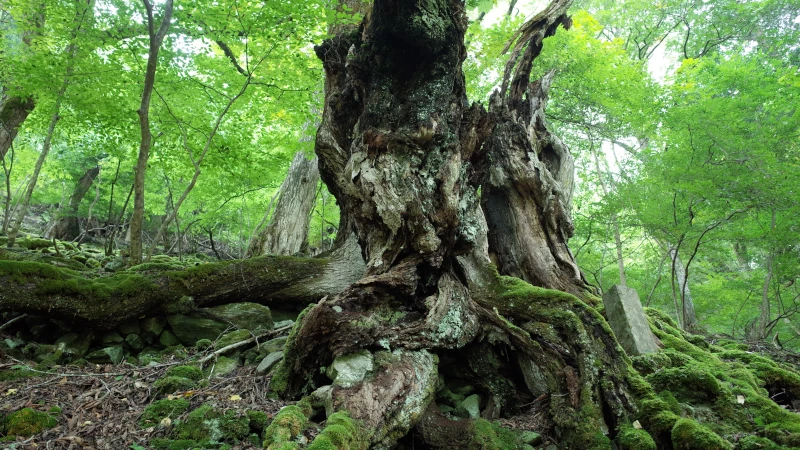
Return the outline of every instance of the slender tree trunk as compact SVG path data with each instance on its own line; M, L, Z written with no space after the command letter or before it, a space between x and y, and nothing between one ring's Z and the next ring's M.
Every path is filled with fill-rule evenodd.
M84 197L91 187L100 171L100 167L96 166L87 170L79 180L70 198L67 210L57 221L54 225L50 234L45 237L66 240L70 240L79 236L81 232L78 217L78 211L80 204Z
M7 244L9 248L13 247L20 229L27 214L30 201L38 180L39 175L49 152L51 145L53 136L59 117L62 101L68 85L71 69L68 69L67 77L64 81L57 95L55 110L51 118L43 146L34 168L33 174L30 180L21 203L19 211L17 211L13 226L9 233Z
M669 246L669 252L672 263L673 261L674 281L679 288L680 308L680 322L685 330L696 330L699 325L696 315L692 297L688 282L686 270L678 252L677 246Z
M765 268L766 272L762 288L761 302L759 310L760 312L756 329L754 330L753 337L758 340L762 340L766 339L769 332L768 329L771 318L770 286L773 275L774 251L770 248L767 252ZM776 225L776 213L774 209L772 211L770 231L774 232Z
M207 154L223 120L233 105L246 91L250 84L252 75L253 74L249 74L245 82L240 89L237 94L230 98L225 106L218 115L206 139L205 145L195 160L195 154L190 147L186 130L182 128L181 130L184 147L190 157L194 170L192 178L173 207L171 212L162 223L157 232L152 244L149 248L147 254L147 261L149 261L157 243L173 220L175 220L183 203L195 186L201 173L201 166L204 159ZM260 64L266 56L266 54L256 65Z
M258 256L270 254L275 255L293 255L307 252L310 215L314 205L319 177L319 171L317 165L317 157L309 161L302 152L296 153L287 173L286 177L280 188L276 206L269 224L252 240L246 253L246 257Z
M614 235L619 273L620 284L623 286L627 285L626 280L625 269L622 248L621 236L619 222L616 213L612 213L611 218ZM595 164L596 174L600 183L604 196L608 196L610 192L605 180L606 172L600 169L601 168L597 151L592 144L591 151Z
M145 177L152 139L152 134L150 126L149 110L158 62L158 56L163 41L170 27L173 8L173 0L166 0L163 9L163 15L157 31L153 11L153 4L148 0L142 0L146 9L149 40L149 50L140 107L137 111L140 120L141 140L137 162L134 173L134 207L130 225L131 240L130 245L130 265L136 265L142 263L142 232L144 212Z
M27 213L31 197L37 183L39 175L50 149L55 128L59 118L62 103L70 82L73 70L74 60L77 54L78 48L76 41L78 34L83 27L93 21L94 0L82 0L75 3L76 9L69 43L65 53L67 57L65 76L56 97L55 105L41 153L36 163L33 174L22 201L21 207L16 216L15 223L9 235L7 244L9 248L14 245L16 237Z

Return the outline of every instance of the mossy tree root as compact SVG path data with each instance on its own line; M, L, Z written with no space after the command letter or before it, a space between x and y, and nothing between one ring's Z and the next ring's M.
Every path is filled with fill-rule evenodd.
M287 344L285 357L272 380L271 387L286 396L298 396L329 383L320 373L320 367L331 365L335 358L365 349L372 351L378 367L360 383L346 387L335 384L322 389L334 411L344 411L376 432L370 436L370 445L376 448L389 447L432 412L440 371L447 377L458 376L473 384L485 400L482 414L491 420L505 413L519 412L523 404L540 397L547 398L553 434L563 444L575 448L608 449L622 427L629 427L637 407L629 387L630 364L603 318L591 307L570 294L534 287L518 279L493 275L493 283L470 291L445 274L440 280L438 293L427 297L424 310L413 311L392 309L417 281L414 260L386 273L361 280L339 296L311 307L300 316ZM458 370L440 365L438 355L459 362ZM428 444L436 446L436 436Z

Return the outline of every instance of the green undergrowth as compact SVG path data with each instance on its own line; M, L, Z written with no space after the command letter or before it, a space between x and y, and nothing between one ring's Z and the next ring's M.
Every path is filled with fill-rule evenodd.
M351 450L367 450L369 443L368 437L361 426L345 412L337 412L330 415L327 419L325 427L307 448L309 450L336 450L340 449Z
M39 433L46 429L54 427L57 423L57 417L61 413L61 409L57 407L52 407L46 412L37 411L31 408L27 407L10 414L4 418L0 418L0 442L7 441L14 441L18 437L29 437Z
M793 369L761 356L745 352L730 343L724 347L708 345L701 337L681 331L669 317L657 310L646 309L652 331L665 346L660 352L632 357L634 370L629 375L629 383L638 399L639 419L647 431L659 441L670 441L674 449L701 450L760 448L789 448L800 447L800 415L787 410L770 399L771 392L785 392L791 398L800 398L800 375Z
M274 418L271 424L264 430L263 437L263 447L268 450L283 450L291 447L295 438L299 436L308 423L309 416L312 414L312 409L308 400L302 400L297 404L284 407Z

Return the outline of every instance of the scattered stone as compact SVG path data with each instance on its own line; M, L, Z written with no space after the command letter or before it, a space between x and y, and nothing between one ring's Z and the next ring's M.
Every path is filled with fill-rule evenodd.
M118 344L123 342L124 338L121 334L116 331L111 331L104 334L101 339L101 342L106 345L111 344Z
M111 346L96 350L91 352L85 356L85 359L92 363L101 364L119 364L122 360L124 356L124 352L122 346Z
M246 329L250 330L254 333L273 330L273 319L269 308L263 305L255 303L244 302L222 305L206 309L214 316L218 317L240 329Z
M461 403L461 407L465 410L469 418L476 419L480 417L480 398L477 394L473 394L468 397Z
M138 319L134 318L131 318L122 323L118 326L118 330L124 335L135 334L141 334L141 328Z
M275 322L274 325L274 329L278 329L294 325L294 321L292 320L281 320L283 321Z
M266 356L261 362L256 369L257 373L266 373L270 371L277 363L283 359L284 355L284 351L277 351Z
M93 338L93 333L85 333L80 335L76 333L68 333L55 341L55 345L63 349L63 354L79 358L83 357L88 351L91 342Z
M97 269L101 267L101 264L97 259L93 258L88 258L85 263L85 265L89 268L93 269Z
M125 342L132 350L139 351L145 348L145 343L138 334L128 334L125 338Z
M655 337L651 331L636 290L623 286L615 285L602 296L608 321L619 343L628 354L633 356L658 351L659 349Z
M246 329L240 329L227 333L218 339L215 346L217 349L221 349L230 345L252 338L252 335L250 331Z
M238 366L238 363L236 359L229 358L222 356L220 356L212 367L209 367L208 374L209 376L217 378L222 377L235 371Z
M180 345L180 340L169 330L164 330L160 335L158 340L159 344L165 347L169 347L177 345Z
M540 444L542 441L542 436L538 433L531 431L522 431L519 436L519 441L525 444L533 446Z
M210 319L176 314L167 316L167 320L172 329L172 331L182 344L188 346L194 346L200 339L207 339L214 341L230 326Z
M335 385L346 388L352 387L363 380L367 374L373 370L374 357L368 350L360 350L360 351L338 357L333 362L327 369L326 374L333 381Z
M152 344L158 340L166 325L166 317L149 317L151 318L146 318L140 321L141 330L140 335L145 342Z
M196 382L187 378L176 376L167 376L156 381L153 385L154 388L158 394L170 394L181 391L187 391L196 387Z
M283 336L268 341L260 345L259 352L265 355L275 352L283 350L286 343L288 339L288 336Z

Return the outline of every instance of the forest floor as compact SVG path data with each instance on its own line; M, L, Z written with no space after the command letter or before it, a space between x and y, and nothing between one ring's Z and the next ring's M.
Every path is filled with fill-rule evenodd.
M19 438L14 442L0 443L0 449L5 446L17 449L146 449L151 439L168 436L169 424L164 422L153 427L141 428L138 424L145 408L154 401L153 383L164 377L168 368L190 362L177 359L146 367L139 367L124 363L116 365L58 366L47 372L41 372L35 376L0 382L0 412L8 413L26 406L43 413L56 406L62 410L57 418L57 425L27 439ZM190 401L190 408L175 420L185 419L185 415L202 404L210 404L219 410L244 415L247 410L263 411L270 418L288 403L269 397L269 377L256 374L254 366L244 366L221 378L211 378L207 387L172 394L168 398L184 398ZM0 371L10 370L27 363L4 356L0 358ZM245 444L234 445L231 449L261 448L260 441L258 446Z
M152 384L162 378L170 367L187 363L187 361L175 360L147 367L139 367L124 363L117 365L59 366L48 372L42 372L37 376L2 382L0 397L0 411L9 412L25 406L44 412L55 406L61 409L56 426L32 437L11 443L0 444L19 449L37 448L56 449L133 449L148 448L147 443L153 439L167 436L169 425L165 423L150 428L140 428L137 424L145 409L154 400ZM239 416L250 410L264 411L270 418L288 403L268 397L269 377L255 374L255 367L245 366L224 377L211 379L207 387L176 393L170 396L188 399L192 405L187 412L206 402L220 410L237 412ZM0 361L0 371L26 364L21 361L3 357ZM260 448L262 447L237 445L231 449Z
M0 448L27 449L123 449L140 450L152 448L149 444L153 439L169 437L172 420L150 427L141 427L139 423L146 408L159 398L153 386L156 381L163 378L171 367L193 363L199 355L190 355L186 358L173 357L143 367L125 363L114 365L70 365L56 366L46 372L34 369L35 363L18 360L6 355L0 355L0 372L24 369L33 372L26 377L0 382L0 413L7 413L26 407L45 413L55 407L60 409L55 426L28 438L18 437L16 441L0 443ZM190 402L190 407L183 413L175 417L173 421L185 421L187 414L204 404L210 404L217 410L243 417L249 411L263 411L270 420L286 405L292 403L279 400L269 394L270 375L257 374L254 366L242 366L221 378L209 378L207 386L173 393L167 399L183 398ZM505 426L520 429L539 429L546 415L537 404L532 404L527 412L517 417L503 420ZM800 354L766 347L751 347L751 351L790 364L800 370ZM240 442L228 448L232 450L263 448L255 443ZM319 431L319 427L311 426L304 430L307 441L311 442Z

